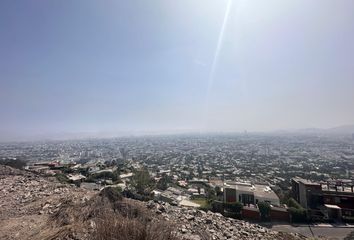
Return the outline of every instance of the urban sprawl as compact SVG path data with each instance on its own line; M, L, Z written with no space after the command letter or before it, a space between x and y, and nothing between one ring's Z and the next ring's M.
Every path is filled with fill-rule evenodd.
M163 136L129 137L120 138L14 143L1 143L0 148L0 159L5 162L16 161L24 162L26 170L50 176L54 176L60 181L75 185L80 188L100 190L108 186L117 188L127 197L145 201L167 202L173 205L204 209L221 213L226 216L254 220L264 220L294 222L354 222L354 137L301 135L292 136L284 134L276 136L249 134L243 134L206 134Z

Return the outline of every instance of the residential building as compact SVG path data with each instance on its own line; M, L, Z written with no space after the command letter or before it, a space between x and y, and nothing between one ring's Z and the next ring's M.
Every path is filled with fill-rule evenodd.
M304 179L296 177L291 180L292 186L292 195L295 200L304 208L306 209L310 207L315 207L316 203L320 200L315 196L319 195L315 195L322 191L321 185L318 183L314 182Z
M255 204L262 202L268 202L269 204L277 206L280 205L279 197L275 193L269 186L256 184L255 185L248 183L239 183L227 183L224 187L224 196L225 202L235 202L237 201L243 203L244 205Z

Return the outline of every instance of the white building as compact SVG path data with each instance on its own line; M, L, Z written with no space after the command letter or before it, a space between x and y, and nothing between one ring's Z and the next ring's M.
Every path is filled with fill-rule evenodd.
M259 185L257 184L253 185L249 183L234 183L229 183L224 186L224 198L226 202L241 202L244 204L256 204L260 202L267 202L272 205L276 206L280 205L279 197L275 193L269 186L265 185Z

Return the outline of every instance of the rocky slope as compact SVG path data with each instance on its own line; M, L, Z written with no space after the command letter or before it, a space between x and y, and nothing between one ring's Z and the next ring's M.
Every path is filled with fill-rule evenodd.
M156 203L152 201L146 203L128 199L121 199L119 195L113 191L94 192L81 189L74 186L62 184L53 179L47 178L0 165L0 239L8 240L13 239L75 239L79 240L88 239L144 239L148 240L157 239L188 239L192 240L205 239L280 239L299 240L304 238L300 236L271 231L258 225L248 223L244 221L227 218L218 213L206 212L194 209L183 208L172 206L166 203Z
M27 172L0 165L0 239L37 239L38 234L44 229L48 227L47 223L50 215L58 211L61 205L65 200L70 199L75 202L83 201L94 194L90 192L68 185L59 183L55 180L46 178Z
M151 201L146 204L149 209L153 209L156 213L161 215L166 221L172 222L178 231L178 235L183 239L191 239L195 240L204 239L236 239L234 240L243 239L270 239L268 240L277 239L304 239L303 237L296 235L272 231L269 230L259 225L253 224L240 220L230 218L226 218L219 213L207 212L199 210L172 206L166 203L155 203Z

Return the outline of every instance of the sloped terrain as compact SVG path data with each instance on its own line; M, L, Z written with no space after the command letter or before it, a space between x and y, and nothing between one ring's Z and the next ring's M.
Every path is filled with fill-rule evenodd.
M226 218L219 214L192 209L176 207L165 203L158 203L151 201L147 203L129 199L124 199L114 188L106 188L99 193L78 188L74 186L59 183L55 180L0 165L0 239L8 240L13 239L27 239L38 240L47 239L108 240L112 239L119 240L144 240L211 239L287 239L291 240L304 239L299 236L271 231L258 225L248 223L244 221Z
M94 193L71 186L59 183L54 180L46 178L27 172L0 165L0 184L1 188L0 193L0 239L38 239L39 234L48 226L49 216L58 211L63 203L68 200L78 203L86 200L94 194Z

